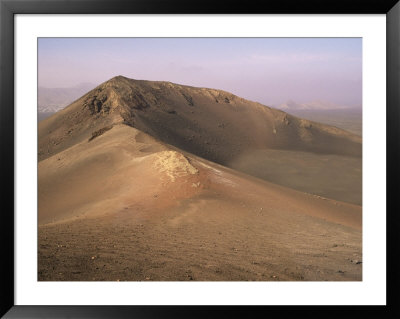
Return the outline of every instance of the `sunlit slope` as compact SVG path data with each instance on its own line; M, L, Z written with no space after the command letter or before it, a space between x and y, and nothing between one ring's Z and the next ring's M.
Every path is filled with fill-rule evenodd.
M160 141L200 157L278 184L321 196L361 205L361 158L362 144L359 136L334 127L300 119L275 109L236 96L220 90L190 87L171 83L133 80L118 76L102 84L59 112L39 123L38 155L40 161L53 156L79 143L83 143L118 124L124 124L146 133Z

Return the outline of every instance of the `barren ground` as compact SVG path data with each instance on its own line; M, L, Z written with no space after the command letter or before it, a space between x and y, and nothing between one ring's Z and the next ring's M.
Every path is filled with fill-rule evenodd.
M135 129L124 125L118 125L89 142L85 141L39 163L39 247L38 280L78 280L82 281L101 280L111 281L122 280L137 281L142 280L165 281L198 280L202 281L261 280L362 280L361 207L293 190L263 181L193 156L184 156ZM73 148L83 148L85 153Z

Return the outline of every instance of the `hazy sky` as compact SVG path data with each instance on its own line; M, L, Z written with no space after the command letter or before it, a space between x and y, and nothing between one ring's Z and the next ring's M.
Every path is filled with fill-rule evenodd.
M133 79L162 80L188 85L221 89L231 92L242 97L269 105L277 105L290 100L302 103L318 100L328 101L340 105L357 106L362 104L362 38L356 38L40 38L38 51L39 85L46 87L69 87L85 82L99 84L116 75L122 75Z

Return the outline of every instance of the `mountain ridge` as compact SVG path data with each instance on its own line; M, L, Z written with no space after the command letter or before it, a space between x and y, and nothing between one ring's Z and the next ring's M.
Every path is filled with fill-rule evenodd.
M278 149L299 150L318 153L336 154L361 157L361 138L338 128L302 119L296 117L256 102L249 101L225 91L207 88L200 88L160 81L135 80L120 76L116 76L93 89L65 108L39 124L39 159L46 158L64 149L74 141L86 139L97 129L118 123L123 123L143 131L162 141L221 164L227 164L230 159L249 149Z
M352 280L362 281L362 265L361 138L343 130L298 118L223 91L117 77L100 85L57 113L38 123L38 281L145 281L173 281L194 280L201 281Z

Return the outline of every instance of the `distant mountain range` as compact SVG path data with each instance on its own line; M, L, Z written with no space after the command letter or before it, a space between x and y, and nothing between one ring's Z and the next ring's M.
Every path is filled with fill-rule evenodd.
M312 101L307 103L298 103L292 100L290 100L285 103L284 103L274 107L285 111L298 110L331 110L348 109L352 107L336 104L331 102L319 100Z
M74 101L79 98L84 94L96 87L96 84L90 83L81 83L77 85L72 87L56 88L38 87L38 113L53 113L58 111L70 104Z

